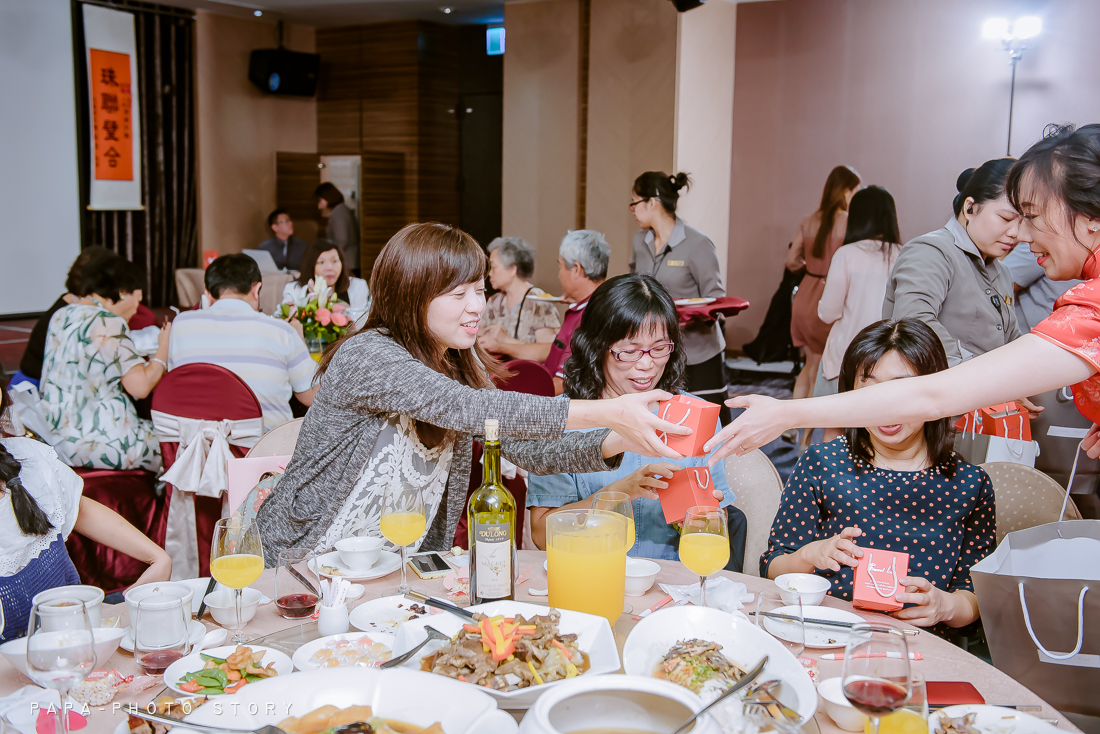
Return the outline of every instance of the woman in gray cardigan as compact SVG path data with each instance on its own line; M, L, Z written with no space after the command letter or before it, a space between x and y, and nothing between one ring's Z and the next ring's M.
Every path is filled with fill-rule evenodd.
M910 240L902 249L888 281L882 313L884 319L918 318L930 326L941 340L951 366L1004 345L1020 336L1013 307L1013 281L1007 269L999 260L1017 245L1021 217L1008 201L1004 188L1006 176L1014 161L1006 158L988 161L978 168L965 170L957 182L958 194L954 200L954 217L943 228Z
M396 233L379 255L370 280L374 303L364 328L329 347L319 367L320 388L305 419L293 457L281 480L257 514L267 563L273 566L279 551L293 546L326 550L342 537L379 534L382 491L391 482L404 481L423 487L430 528L413 549L442 550L449 548L464 507L470 474L472 441L488 417L500 420L503 456L534 474L604 471L618 466L623 450L679 459L658 437L659 432L685 436L690 430L658 419L648 408L651 402L672 397L659 390L602 401L547 398L492 389L490 374L501 374L501 368L475 341L484 304L485 256L477 242L460 230L441 224L413 224ZM596 427L606 430L564 433L567 429Z

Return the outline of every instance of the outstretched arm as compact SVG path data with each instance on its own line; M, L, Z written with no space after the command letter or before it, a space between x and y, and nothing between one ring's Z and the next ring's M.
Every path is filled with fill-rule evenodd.
M1034 395L1086 380L1096 371L1086 360L1038 336L1029 334L997 349L941 372L919 377L899 379L832 396L800 400L779 401L761 396L744 396L725 401L729 407L748 409L706 444L706 452L724 443L710 458L711 464L732 453L743 454L776 439L786 428L809 427L847 428L929 421L1016 399L1021 395ZM1093 458L1100 454L1100 445L1094 436L1084 444Z
M172 566L171 559L164 549L160 547L117 513L103 505L86 497L81 497L78 517L73 529L77 533L150 565L133 585L169 580Z

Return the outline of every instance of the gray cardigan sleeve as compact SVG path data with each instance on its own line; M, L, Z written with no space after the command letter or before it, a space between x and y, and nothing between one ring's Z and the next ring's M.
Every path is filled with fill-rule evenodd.
M622 459L621 454L605 460L602 453L602 443L609 433L610 429L600 429L592 431L568 431L560 439L552 441L529 441L510 439L502 439L502 455L508 460L533 474L542 476L566 473L584 473L605 471L617 469Z
M442 428L462 433L479 434L483 432L485 418L500 419L502 436L525 439L559 439L564 434L570 401L492 389L474 389L449 378L428 367L390 338L374 332L365 332L353 337L340 348L333 360L333 370L322 379L321 390L338 407L363 413L400 414ZM340 374L339 384L327 378L329 374Z
M963 360L958 340L943 325L938 318L951 283L952 269L946 257L934 246L916 240L910 242L903 247L890 276L883 311L883 319L918 318L934 330L944 347L950 364L955 365Z

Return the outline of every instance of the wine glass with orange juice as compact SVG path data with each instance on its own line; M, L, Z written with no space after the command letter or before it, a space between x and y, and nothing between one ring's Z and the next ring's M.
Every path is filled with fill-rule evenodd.
M235 597L236 627L233 640L235 644L242 644L245 639L241 617L242 589L259 579L264 569L263 550L257 525L238 515L216 521L211 548L210 572L212 577L221 584L236 591Z
M687 509L681 533L679 552L680 561L691 571L700 576L701 590L700 606L706 606L705 593L706 577L724 568L729 561L730 555L727 520L724 508L705 506L697 506Z
M407 482L397 481L387 485L384 492L382 513L380 521L380 531L385 538L395 545L400 547L401 561L401 584L393 593L397 595L407 594L410 589L407 580L407 547L415 542L425 534L427 527L427 520L422 488Z

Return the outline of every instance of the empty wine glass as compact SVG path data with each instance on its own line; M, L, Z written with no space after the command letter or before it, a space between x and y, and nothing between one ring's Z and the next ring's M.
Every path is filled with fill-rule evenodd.
M687 510L682 528L679 549L680 560L687 568L700 577L701 589L700 606L706 606L705 589L707 576L724 568L729 561L730 553L726 513L724 509L707 506L695 506Z
M407 580L407 547L423 536L427 528L426 512L421 488L408 482L396 481L386 485L384 492L380 529L382 535L393 544L400 547L401 563L401 585L392 593L396 595L406 595L410 590Z
M870 734L878 734L881 717L901 709L909 700L911 693L911 674L906 637L900 629L891 626L870 624L855 624L851 629L844 655L842 682L844 695L853 706L869 717L871 725Z
M241 616L242 590L260 577L264 569L263 550L257 525L238 515L217 521L212 541L210 567L211 576L223 585L236 590L235 599L236 627L233 638L234 644L241 645L245 640Z
M34 605L29 616L27 647L27 668L29 677L41 686L58 690L61 704L59 713L62 734L69 734L68 710L65 701L72 688L82 682L93 669L95 661L95 648L91 621L84 602L79 599L55 599L45 604Z

